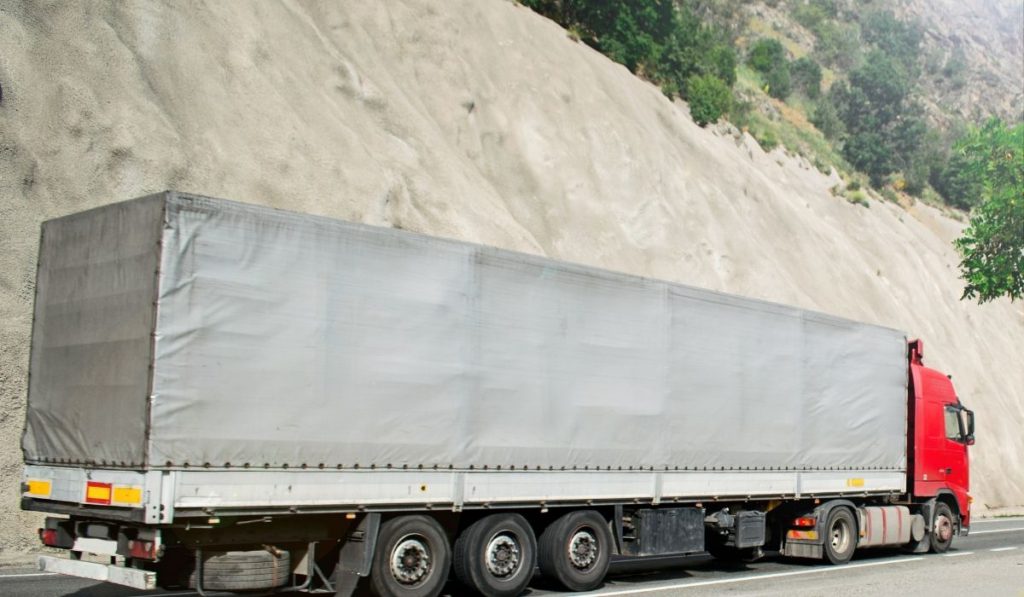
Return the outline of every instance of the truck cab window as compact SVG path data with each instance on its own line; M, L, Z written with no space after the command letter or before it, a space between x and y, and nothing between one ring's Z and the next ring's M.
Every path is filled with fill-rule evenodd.
M954 441L961 442L964 440L959 413L959 409L951 405L947 405L944 410L945 430L946 438Z

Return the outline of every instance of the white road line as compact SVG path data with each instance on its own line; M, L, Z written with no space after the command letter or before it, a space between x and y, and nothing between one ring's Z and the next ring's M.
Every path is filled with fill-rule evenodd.
M1010 532L1017 532L1024 531L1024 527L1015 527L1017 528L1003 529L999 529L976 531L970 531L969 536L980 534L1001 533Z
M10 578L25 578L32 577L53 576L57 576L57 573L52 573L40 572L38 573L12 574L0 574L0 580Z
M990 518L978 519L972 520L972 524L993 524L1003 522L1017 522L1024 521L1024 517L1003 517L999 518Z
M725 579L699 581L679 584L602 592L582 593L578 595L587 595L591 597L607 597L684 589L692 587L696 587L735 583L758 580L812 574L819 574L861 568L896 564L924 560L923 556L873 562L868 562L837 567L764 574Z
M1016 546L1010 546L1006 547L1003 547L990 549L990 551L995 552L997 552L1015 550L1019 547Z
M942 554L946 557L957 557L962 556L971 555L975 552L967 551L965 552L958 552L948 553Z

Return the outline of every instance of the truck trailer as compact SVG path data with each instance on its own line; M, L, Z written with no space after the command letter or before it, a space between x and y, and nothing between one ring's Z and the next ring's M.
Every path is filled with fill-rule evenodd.
M536 571L571 592L599 588L613 557L701 553L728 560L754 560L767 551L843 565L860 549L899 545L912 552L944 552L970 525L968 446L974 443L974 414L962 405L948 376L923 365L923 343L894 330L793 307L447 239L170 191L46 221L41 230L23 447L22 509L51 514L38 534L43 544L68 554L39 556L40 569L136 587L188 587L199 591L325 591L347 596L361 586L384 596L435 596L451 581L482 596L514 596L526 590Z

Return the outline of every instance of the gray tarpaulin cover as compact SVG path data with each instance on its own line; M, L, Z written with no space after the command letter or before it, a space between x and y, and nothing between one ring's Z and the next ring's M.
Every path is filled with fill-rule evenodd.
M794 308L464 243L196 196L166 193L51 221L44 224L31 363L31 381L24 449L29 462L100 462L160 468L188 466L424 466L685 467L905 468L907 348L903 333Z

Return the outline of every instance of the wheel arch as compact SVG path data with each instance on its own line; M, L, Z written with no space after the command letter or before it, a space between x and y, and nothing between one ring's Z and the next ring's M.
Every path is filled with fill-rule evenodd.
M861 522L857 505L850 500L842 499L834 499L819 505L814 508L813 512L817 521L817 528L820 538L824 536L823 529L832 511L837 508L844 508L849 510L853 518L854 526L854 535L855 539L859 538Z

